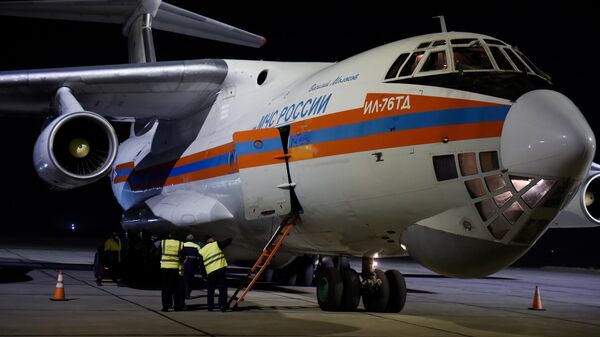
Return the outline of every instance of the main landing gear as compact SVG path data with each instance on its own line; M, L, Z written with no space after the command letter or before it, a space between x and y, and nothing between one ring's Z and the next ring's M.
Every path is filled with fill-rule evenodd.
M382 271L373 267L373 257L362 257L362 271L361 276L340 258L334 259L334 263L323 263L317 275L316 281L318 305L321 309L327 311L356 311L362 296L364 306L367 311L378 312L400 312L404 307L407 292L404 278L400 272L395 270Z

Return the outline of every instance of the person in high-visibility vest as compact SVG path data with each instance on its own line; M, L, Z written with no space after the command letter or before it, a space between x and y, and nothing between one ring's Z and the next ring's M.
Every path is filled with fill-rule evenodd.
M186 238L186 242L184 244L185 259L183 263L183 281L185 298L188 299L191 297L191 293L194 279L196 274L199 270L200 255L200 251L201 247L193 241L194 239L193 234L188 234Z
M175 233L170 233L168 239L161 241L159 246L161 253L161 287L162 307L161 311L166 312L172 307L175 311L180 311L185 310L185 305L181 282L180 269L183 244L181 241L175 239Z
M103 250L104 256L104 263L108 270L112 279L115 283L120 284L120 272L121 258L122 244L119 236L117 232L112 232L111 236L104 242L104 246Z
M213 311L214 305L214 293L216 287L219 291L219 307L224 313L227 309L226 303L227 299L226 268L227 264L224 254L222 250L232 242L231 238L216 242L213 237L209 237L206 242L206 244L201 248L200 253L205 271L207 275L208 282L207 287L207 306L209 311Z

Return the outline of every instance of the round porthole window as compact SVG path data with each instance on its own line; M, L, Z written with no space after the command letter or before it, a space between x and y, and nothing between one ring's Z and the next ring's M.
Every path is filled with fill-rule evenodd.
M257 84L260 85L261 85L266 81L268 73L268 69L263 69L259 74L257 78Z

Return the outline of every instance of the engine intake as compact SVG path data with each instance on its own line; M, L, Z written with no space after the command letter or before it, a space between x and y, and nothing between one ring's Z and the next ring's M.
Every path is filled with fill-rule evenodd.
M598 173L589 177L583 185L581 189L581 194L580 198L578 198L585 216L591 221L600 226L600 202L595 202L595 195L598 195L600 190L600 173Z
M61 189L69 189L89 184L105 176L113 165L117 153L118 141L115 131L109 122L101 116L93 112L83 111L61 115L52 121L42 132L35 144L33 158L36 171L41 178L52 186Z

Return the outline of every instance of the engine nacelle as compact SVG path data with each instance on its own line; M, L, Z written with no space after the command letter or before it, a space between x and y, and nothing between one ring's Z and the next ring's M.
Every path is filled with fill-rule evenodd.
M575 196L552 222L552 227L556 228L579 227L589 227L600 226L600 201L595 201L595 195L600 195L600 172L597 170L598 166L594 163L586 180L581 185Z
M111 168L116 157L118 145L118 139L112 126L105 118L93 112L83 111L64 114L51 121L44 129L38 138L34 147L33 162L38 175L49 184L60 189L70 189L89 184L105 176Z

